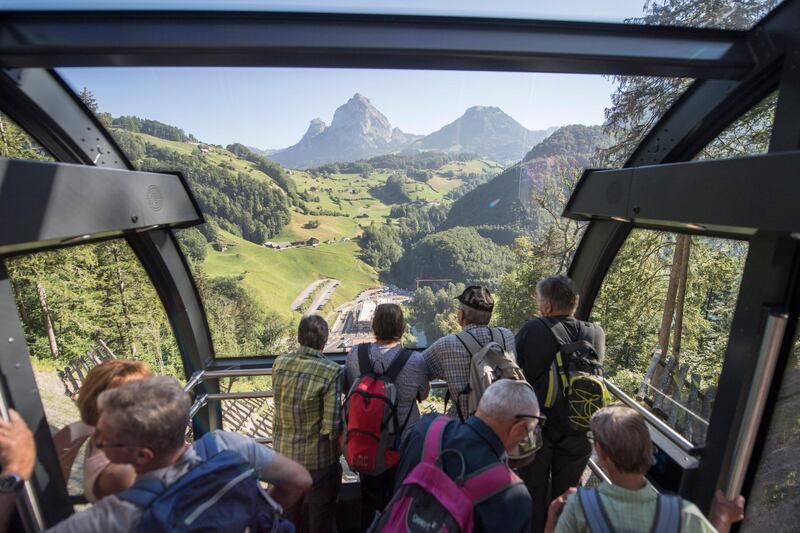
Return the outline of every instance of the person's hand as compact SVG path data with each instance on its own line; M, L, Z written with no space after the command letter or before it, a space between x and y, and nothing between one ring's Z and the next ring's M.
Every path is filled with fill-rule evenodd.
M545 529L545 533L549 533L553 532L569 496L577 491L577 487L570 487L570 488L551 502L548 508L547 521Z
M32 433L23 419L15 410L9 409L10 422L0 418L0 461L3 475L15 474L26 480L30 479L36 459L36 448Z
M727 500L722 490L717 490L715 496L710 515L710 520L717 530L721 532L728 531L731 524L741 521L744 517L745 498L740 495L733 500Z

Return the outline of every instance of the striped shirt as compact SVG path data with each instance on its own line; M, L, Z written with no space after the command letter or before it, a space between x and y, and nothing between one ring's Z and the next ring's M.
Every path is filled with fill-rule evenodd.
M469 377L471 356L464 344L454 335L448 335L438 339L421 354L424 359L428 369L430 379L441 379L446 381L452 400L458 399L459 406L465 418L472 414L467 412L468 395L464 394L459 397L459 393L464 390L469 381ZM471 333L482 346L486 344L492 339L489 326L470 324L464 327L464 331ZM512 332L505 328L497 328L502 334L502 340L498 339L499 343L516 358L515 338ZM452 404L448 412L448 416L456 416L455 404Z
M296 353L279 356L273 366L272 374L275 408L273 427L273 446L275 450L298 462L309 470L315 470L327 467L336 462L340 453L338 443L341 421L342 370L339 365L329 360L320 352L307 347L303 347Z
M614 531L623 533L634 532L649 532L655 516L658 493L648 481L640 490L630 490L604 482L597 487L598 495ZM590 533L577 493L569 497L556 526L556 533ZM693 503L683 500L681 533L715 533L716 530Z

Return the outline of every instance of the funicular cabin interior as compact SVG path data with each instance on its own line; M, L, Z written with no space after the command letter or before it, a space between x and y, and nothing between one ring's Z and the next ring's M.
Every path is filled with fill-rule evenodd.
M63 80L57 69L76 67L283 67L487 71L592 74L685 78L693 81L649 130L621 168L585 170L564 209L564 217L589 222L568 270L581 292L579 316L588 320L608 274L632 231L652 230L736 240L746 244L747 252L713 403L709 403L703 440L691 439L611 382L616 397L645 414L658 450L658 462L649 475L660 489L676 492L707 510L715 489L744 494L753 505L763 505L761 475L776 468L784 478L783 491L796 492L797 458L777 467L769 459L798 451L800 436L793 408L800 398L796 334L799 309L800 184L800 1L783 1L750 28L726 29L468 16L350 13L328 9L291 12L221 4L208 11L178 7L144 11L131 4L101 9L61 10L55 2L9 2L3 7L0 22L0 109L52 155L53 163L0 158L0 404L18 409L35 433L39 463L17 506L27 531L38 531L68 516L79 498L67 495L33 370L7 262L23 255L111 239L124 240L134 252L161 300L181 357L187 390L193 395L193 435L223 427L223 405L230 400L262 401L270 391L225 391L220 379L269 375L276 354L256 353L228 359L215 351L202 297L173 231L203 223L204 214L181 173L138 171L106 128ZM767 153L728 159L697 159L702 149L771 94L777 94ZM743 528L760 532L768 523L761 512ZM340 508L357 495L354 484L343 485ZM796 494L772 491L773 501L798 503ZM340 527L352 527L343 511ZM344 353L330 353L334 360L343 362Z

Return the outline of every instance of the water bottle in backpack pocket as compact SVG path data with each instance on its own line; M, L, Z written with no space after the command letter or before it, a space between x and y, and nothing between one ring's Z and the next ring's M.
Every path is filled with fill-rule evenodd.
M498 462L479 471L468 477L464 477L465 463L460 451L453 449L443 449L442 442L445 427L454 420L441 415L433 421L425 436L422 460L411 470L390 502L369 529L369 533L440 533L473 532L474 506L506 489L523 482L506 465ZM441 459L446 454L454 454L460 458L462 470L455 480L442 470Z
M374 369L369 357L369 343L359 344L357 350L360 374L351 387L344 402L344 427L340 442L345 459L351 470L368 475L379 475L399 462L399 440L411 414L410 409L403 424L399 423L397 411L398 406L397 391L394 382L411 355L411 351L402 349L384 372L380 373Z
M133 503L144 510L135 530L142 533L181 532L220 532L231 533L250 532L294 533L295 529L291 522L281 518L282 507L270 497L259 484L258 474L242 455L232 450L219 450L213 433L208 433L194 444L194 449L203 461L194 467L167 488L159 479L140 479L129 489L119 494L118 498Z

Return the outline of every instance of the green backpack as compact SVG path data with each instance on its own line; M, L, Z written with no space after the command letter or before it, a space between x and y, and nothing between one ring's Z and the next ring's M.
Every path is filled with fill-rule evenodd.
M550 409L555 405L559 397L563 397L567 404L569 428L576 431L588 431L591 418L597 411L610 402L610 395L605 384L601 358L590 341L583 339L574 341L561 321L548 317L541 317L547 324L559 347L548 375L547 391L544 401L544 407Z

